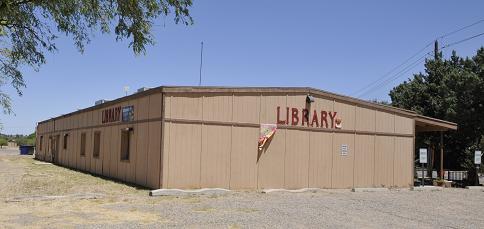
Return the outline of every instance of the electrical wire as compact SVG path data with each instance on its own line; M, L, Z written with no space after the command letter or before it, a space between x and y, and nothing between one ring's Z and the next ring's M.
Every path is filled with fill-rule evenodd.
M438 39L441 39L454 34L461 31L471 27L473 26L481 23L484 22L484 19L482 19L480 20L475 22L469 25L463 27L454 31L447 33L439 37Z
M404 75L406 73L422 63L426 60L425 57L430 56L431 56L429 51L428 53L427 53L419 58L415 61L410 64L397 73L392 76L392 77L387 79L379 84L372 87L365 91L364 93L360 94L358 98L360 98L370 94L374 92L378 89L390 83Z
M398 65L391 70L380 77L376 80L352 94L360 98L372 91L380 87L374 85L379 85L383 86L390 82L394 81L389 79L385 80L385 78L389 77L393 77L396 75L390 76L390 74L404 65L414 58L416 56L429 47L433 42L429 42L429 43L419 50L419 51L408 58L402 63ZM435 39L440 40L444 38L459 32L476 25L484 22L484 19L482 19L465 26L453 31L447 33L443 35ZM477 37L484 35L483 33L477 35L455 42L449 44L440 48L443 49L464 42ZM396 73L397 76L400 73Z
M398 72L397 74L381 83L367 90L366 91L366 92L360 95L359 98L360 98L372 92L373 92L381 87L382 87L395 80L402 76ZM484 35L484 32L466 38L455 42L450 43L442 47L441 50L458 44L468 41L481 36ZM425 55L417 60L416 62L417 62L421 59L427 55L430 55L430 52ZM416 65L409 64L412 66L410 69L413 69ZM404 68L400 73L401 72L407 68ZM406 73L409 69L406 72L405 70Z
M442 47L441 49L443 49L456 45L469 40L476 38L480 36L484 35L484 31L483 33L478 34L464 39L454 42L448 44Z
M434 42L429 42L428 44L424 46L424 47L400 64L392 69L388 72L383 75L376 80L367 85L354 93L353 95L355 96L362 93L366 91L366 89L372 87L376 84L380 83L381 80L383 80L389 75L407 63L431 45Z

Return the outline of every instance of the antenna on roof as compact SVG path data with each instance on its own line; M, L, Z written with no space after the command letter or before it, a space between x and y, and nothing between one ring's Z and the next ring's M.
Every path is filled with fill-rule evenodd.
M126 97L128 95L129 87L130 86L124 86L123 89L125 93Z
M203 57L203 40L201 43L200 61L200 65L199 78L199 85L197 86L201 86L202 80L202 73Z

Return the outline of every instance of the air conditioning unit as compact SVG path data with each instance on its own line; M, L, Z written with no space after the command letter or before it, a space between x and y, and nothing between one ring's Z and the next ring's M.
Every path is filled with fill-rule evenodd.
M141 87L143 88L139 88L137 91L137 93L142 92L149 90L149 88L147 87Z
M96 105L102 104L108 101L106 100L103 99L96 101L95 104Z

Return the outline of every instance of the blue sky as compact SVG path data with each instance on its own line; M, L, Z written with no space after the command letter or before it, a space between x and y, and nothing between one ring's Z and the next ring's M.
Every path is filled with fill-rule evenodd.
M115 42L114 36L95 33L84 54L79 53L70 39L63 37L57 41L59 52L47 55L47 63L37 72L26 68L24 75L27 86L22 97L16 96L12 88L7 87L1 88L12 95L14 115L0 115L0 121L4 125L2 133L14 133L27 134L34 131L36 122L90 106L98 99L114 99L124 95L123 86L129 86L132 92L141 87L154 87L162 85L198 85L200 42L204 42L203 86L308 86L350 96L373 81L379 78L439 36L484 18L484 1L331 1L239 1L195 0L191 13L196 23L191 26L175 25L170 17L158 19L154 32L156 44L147 48L145 56L135 56L126 42ZM410 71L388 84L361 98L389 100L388 91L415 73L423 70L423 64L419 64ZM478 48L484 45L484 36L451 47L463 56L473 55ZM448 37L440 41L442 45L484 32L484 22ZM444 56L448 57L452 51L445 49ZM431 51L433 46L429 46L424 52Z

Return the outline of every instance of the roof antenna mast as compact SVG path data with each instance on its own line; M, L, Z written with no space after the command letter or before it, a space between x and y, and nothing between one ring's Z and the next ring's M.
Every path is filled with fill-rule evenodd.
M198 86L201 86L202 80L202 73L203 57L203 40L201 43L200 61L200 65L199 78L199 82Z

